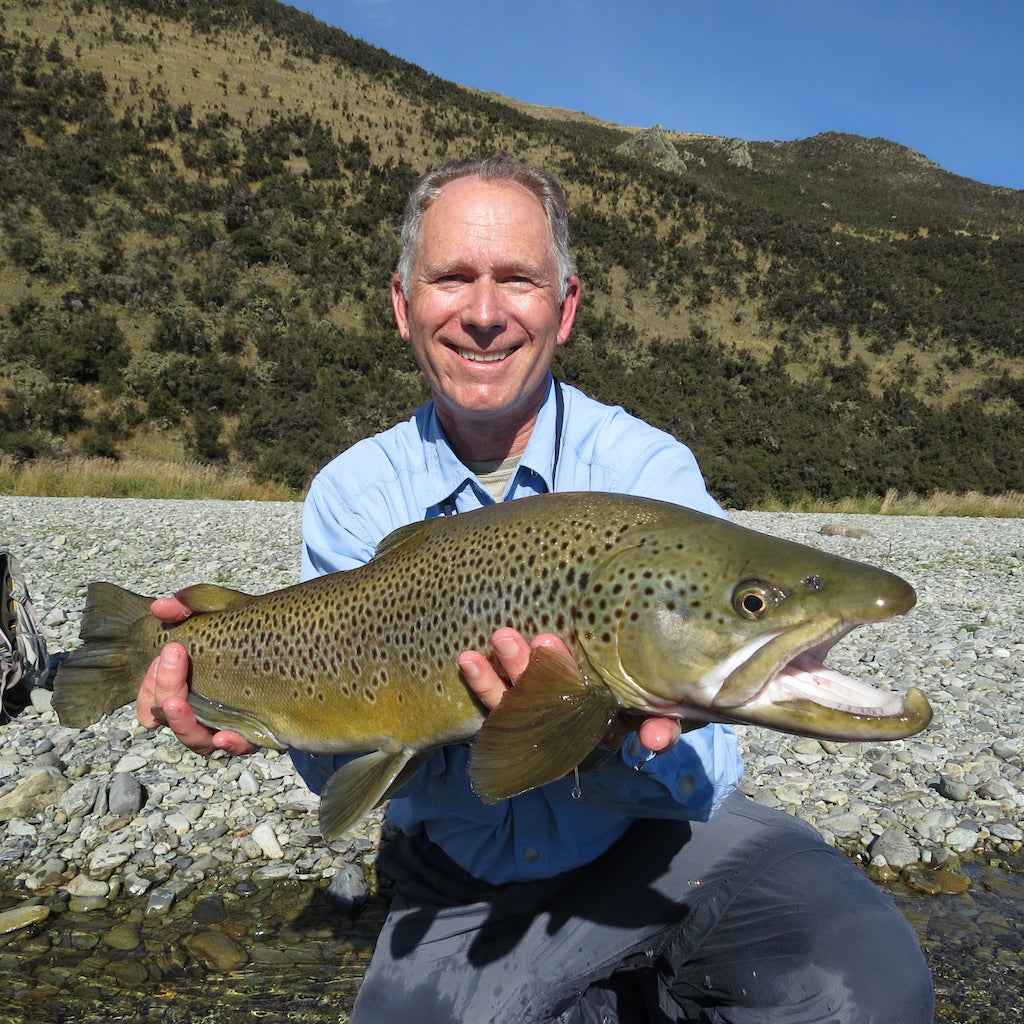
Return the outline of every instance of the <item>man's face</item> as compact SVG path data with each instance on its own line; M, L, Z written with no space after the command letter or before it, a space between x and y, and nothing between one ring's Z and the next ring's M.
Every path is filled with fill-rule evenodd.
M557 346L567 340L578 301L578 280L570 279L566 300L559 304L560 284L552 254L550 234L541 204L528 190L513 183L464 178L447 184L424 214L419 248L404 295L397 276L393 282L392 296L399 331L412 345L445 427L476 421L519 430L518 419L531 425L543 399L548 372Z

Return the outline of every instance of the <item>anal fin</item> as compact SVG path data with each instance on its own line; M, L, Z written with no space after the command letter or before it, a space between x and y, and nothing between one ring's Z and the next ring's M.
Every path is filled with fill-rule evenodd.
M232 730L239 733L253 744L279 750L287 750L289 745L278 738L268 726L251 712L220 703L205 696L193 689L188 695L188 702L199 721L210 728Z
M590 684L572 658L542 646L533 652L526 670L484 722L473 743L469 771L474 790L485 803L493 803L559 779L579 764L598 744L620 706L606 686Z

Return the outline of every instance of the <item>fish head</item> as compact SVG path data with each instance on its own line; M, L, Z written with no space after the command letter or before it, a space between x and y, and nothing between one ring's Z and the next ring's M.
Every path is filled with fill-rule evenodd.
M926 727L933 715L925 697L914 688L905 696L875 688L823 665L827 650L855 627L907 612L917 601L911 584L888 571L693 513L676 529L648 531L636 544L626 544L596 573L584 602L583 629L577 637L587 663L613 690L622 704L646 713L696 720L753 724L816 738L882 740L909 736Z

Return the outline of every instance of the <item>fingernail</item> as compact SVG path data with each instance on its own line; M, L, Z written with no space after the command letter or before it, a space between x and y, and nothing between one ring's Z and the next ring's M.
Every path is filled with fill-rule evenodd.
M169 669L176 669L180 663L180 653L177 648L171 647L162 651L161 656L161 667Z
M467 679L474 680L480 678L480 667L473 658L467 658L459 660L458 664L463 674Z
M496 639L493 644L495 652L502 658L509 658L515 656L518 651L518 646L515 640L507 637Z

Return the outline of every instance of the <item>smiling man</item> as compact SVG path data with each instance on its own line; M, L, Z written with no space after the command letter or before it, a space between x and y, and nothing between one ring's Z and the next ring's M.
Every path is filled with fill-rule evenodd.
M399 331L411 345L431 390L437 416L454 450L474 461L498 460L523 454L547 391L550 368L557 347L568 339L580 297L577 277L559 272L550 230L535 195L517 182L466 177L450 182L424 211L418 223L418 234L392 283L392 299Z
M390 801L388 817L398 829L379 857L395 888L392 906L355 1004L354 1024L529 1022L734 1022L738 1024L932 1024L932 983L915 936L894 905L807 825L744 798L736 788L742 769L732 728L711 723L682 736L674 720L621 718L574 775L496 804L483 805L468 783L469 744L438 748ZM363 565L386 534L411 522L555 490L599 490L661 498L721 516L689 449L670 436L553 378L551 359L570 334L581 291L569 253L565 196L550 174L503 157L448 163L422 177L411 193L402 230L403 252L391 289L398 329L412 346L433 398L410 419L343 452L318 474L305 501L302 578ZM187 652L171 643L148 672L139 695L139 721L154 728L153 705L162 705L169 726L193 750L243 753L254 748L237 734L207 730L187 706ZM481 651L458 656L462 674L486 707L493 708L525 668L533 645L561 643L555 636L528 638L502 627L492 637L494 663ZM291 753L306 782L317 792L345 758ZM153 606L163 619L181 618L188 610L171 598Z

